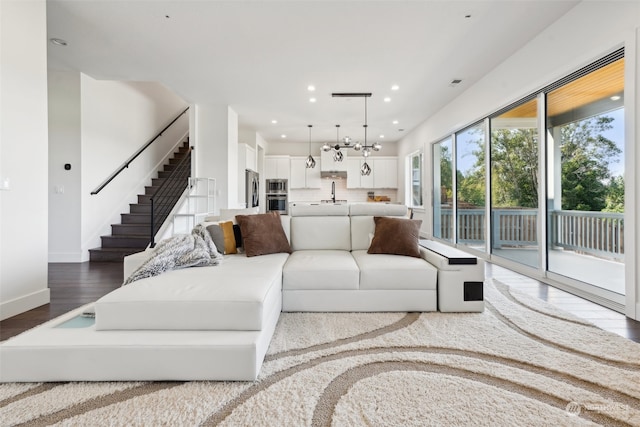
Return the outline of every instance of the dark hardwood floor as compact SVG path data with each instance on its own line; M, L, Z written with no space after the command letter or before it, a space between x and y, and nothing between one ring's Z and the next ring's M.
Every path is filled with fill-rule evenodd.
M87 262L83 263L49 263L48 276L51 292L51 303L0 322L0 340L5 340L37 325L45 322L73 309L95 300L121 285L123 280L122 263L114 262ZM629 319L623 315L507 269L487 263L487 277L492 277L515 288L555 305L564 310L590 321L603 329L613 332L636 342L640 342L640 322Z
M494 278L529 295L539 298L556 306L565 311L587 320L600 328L617 334L636 342L640 342L640 322L631 319L622 314L551 286L494 264L486 263L486 276Z
M0 322L0 340L4 340L83 305L94 301L121 285L123 281L123 267L122 262L86 262L82 263L49 263L48 268L48 282L50 290L50 303L18 315Z

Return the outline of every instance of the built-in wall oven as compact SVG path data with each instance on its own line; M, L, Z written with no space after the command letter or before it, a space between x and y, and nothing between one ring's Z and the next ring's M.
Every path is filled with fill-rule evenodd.
M288 190L288 179L266 179L266 189L265 194L287 194Z
M285 179L266 179L266 211L269 212L275 211L285 216L288 212L288 181Z
M287 199L288 199L287 195L266 195L266 211L269 212L275 211L280 213L282 215L286 215L288 211L288 203Z

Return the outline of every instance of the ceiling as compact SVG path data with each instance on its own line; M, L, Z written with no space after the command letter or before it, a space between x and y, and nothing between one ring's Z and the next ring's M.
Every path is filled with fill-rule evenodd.
M255 1L47 0L48 37L64 39L68 46L49 45L49 67L57 69L77 70L98 79L160 82L190 103L231 106L238 114L241 127L256 130L268 141L309 142L308 124L312 124L312 142L336 141L336 124L340 124L340 135L363 141L364 98L332 98L331 92L372 92L367 100L368 120L368 141L395 142L464 91L577 4L577 1L503 1ZM455 79L463 80L458 86L449 84ZM309 84L315 86L315 92L308 91Z

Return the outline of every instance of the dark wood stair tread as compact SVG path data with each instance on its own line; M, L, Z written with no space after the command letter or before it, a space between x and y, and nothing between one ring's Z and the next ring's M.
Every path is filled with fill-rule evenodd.
M190 148L188 137L176 150L173 155L157 174L157 178L151 178L151 186L145 186L145 194L137 195L138 203L129 203L129 212L121 214L121 224L112 224L112 234L107 236L101 236L102 247L89 250L91 261L114 262L121 262L126 256L143 251L147 248L150 241L151 204L149 199L163 184L186 155ZM166 195L180 197L185 187L175 191L168 191ZM160 212L165 209L160 205Z

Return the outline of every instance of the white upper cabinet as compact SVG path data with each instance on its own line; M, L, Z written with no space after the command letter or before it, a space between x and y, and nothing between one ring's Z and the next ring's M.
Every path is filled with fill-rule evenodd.
M247 169L257 171L256 158L256 152L254 148L241 142L238 146L238 156L239 168L242 173Z
M374 178L373 173L367 176L362 176L360 171L362 166L364 163L364 157L357 157L355 158L349 158L347 165L347 188L350 189L359 188L368 189L373 188L374 184ZM369 159L369 165L371 165L371 161Z
M354 188L371 189L393 189L397 188L397 157L368 157L367 162L372 170L371 174L367 176L361 176L360 169L365 161L363 157L353 158L347 159L347 188L354 189Z
M347 171L348 149L342 149L341 151L343 155L343 161L339 162L334 161L333 156L333 150L326 152L321 149L321 171Z
M264 171L265 179L290 179L290 156L265 156Z
M316 168L306 168L306 157L291 157L290 164L291 169L290 172L290 189L304 189L308 188L317 189L321 188L321 182L320 169L316 164Z
M374 178L373 188L385 188L392 189L398 187L397 180L398 167L397 162L397 157L393 157L391 158L373 158L372 164L369 165L372 167L372 174Z

